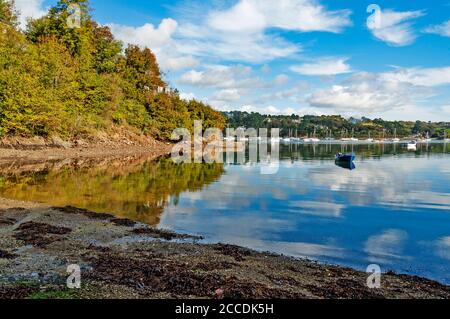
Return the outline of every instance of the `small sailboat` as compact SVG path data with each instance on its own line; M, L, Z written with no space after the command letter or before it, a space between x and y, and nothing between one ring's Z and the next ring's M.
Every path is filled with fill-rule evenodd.
M369 138L365 140L367 141L365 142L372 143L374 142L374 140L372 137L371 139L371 133L369 130Z
M386 129L383 129L382 139L378 141L379 143L384 144L386 141L385 137L386 133Z
M356 138L354 136L354 129L352 129L352 137L350 139L351 142L357 142L360 140Z
M395 128L394 133L394 137L391 141L394 143L399 143L400 141L399 137L398 139L397 136L397 128Z
M417 143L416 141L412 141L407 144L407 149L411 151L416 151L417 149Z
M354 137L354 128L352 131L352 137L349 138L345 137L347 138L342 138L341 141L346 142L357 142L360 140Z
M290 144L292 142L291 135L291 129L289 129L289 133L288 137L286 137L281 140L283 143Z
M329 129L329 134L326 135L328 136L324 139L329 142L335 141L335 137L334 139L332 135L332 131L333 130Z
M313 137L309 138L305 138L304 141L306 143L317 143L321 141L320 139L316 137L316 128L314 128L314 132Z
M300 142L300 138L298 136L298 130L295 130L295 137L293 137L291 138L291 142L296 143Z

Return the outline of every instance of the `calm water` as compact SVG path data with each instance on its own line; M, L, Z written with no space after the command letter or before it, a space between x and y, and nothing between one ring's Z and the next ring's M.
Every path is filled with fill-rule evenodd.
M35 168L2 168L0 176L0 196L18 199L39 201L56 205L70 205L108 212L177 231L203 235L211 242L225 242L300 257L365 269L369 264L376 263L383 269L424 276L450 284L450 144L419 145L417 152L408 152L403 145L363 145L353 146L353 151L357 154L356 169L349 170L335 165L334 154L341 151L351 151L352 146L329 145L312 145L282 146L280 169L276 175L261 175L259 164L240 165L198 164L175 165L168 158L151 163L141 160L132 160L88 166L77 163L57 163Z

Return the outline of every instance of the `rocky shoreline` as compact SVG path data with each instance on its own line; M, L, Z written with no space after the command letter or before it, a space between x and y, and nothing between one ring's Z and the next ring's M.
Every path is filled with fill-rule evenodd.
M16 164L20 164L24 163L28 164L55 161L81 159L85 160L92 159L106 159L110 160L115 159L119 159L128 156L144 156L148 159L155 158L169 154L173 146L172 144L158 141L150 137L126 131L121 131L107 135L101 135L83 140L82 139L67 141L57 137L49 138L36 137L32 138L26 138L14 137L0 139L0 165Z
M202 238L160 230L128 219L119 219L109 214L100 214L72 207L59 208L28 204L25 208L13 208L17 205L24 206L22 202L2 200L0 204L0 298L75 299L184 298L228 298L232 299L247 298L256 299L277 298L288 299L315 298L350 299L373 298L450 298L450 287L426 279L390 273L382 275L382 289L370 289L366 287L367 274L346 268L290 258L269 253L260 253L245 248L220 244L212 245L202 244ZM81 267L81 289L70 289L66 288L67 268L72 263Z

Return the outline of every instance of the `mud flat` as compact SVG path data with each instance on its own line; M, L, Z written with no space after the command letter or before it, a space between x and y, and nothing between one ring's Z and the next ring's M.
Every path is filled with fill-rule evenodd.
M79 140L65 141L59 138L49 138L45 139L40 137L28 138L6 138L0 139L0 165L14 165L66 160L81 159L98 159L109 158L107 159L122 158L125 156L145 156L148 158L156 158L170 153L173 146L172 144L158 141L150 137L134 134L126 131L110 135L102 135L91 138L87 140Z
M54 208L30 204L25 208L13 208L24 203L4 200L0 202L0 298L68 298L72 299L129 298L287 298L450 298L450 287L426 279L390 273L383 275L381 289L371 290L366 287L367 274L350 269L320 264L305 260L299 260L267 253L260 253L240 247L219 244L215 245L202 244L202 238L157 229L126 219L120 219L108 214L100 214L72 207ZM70 290L66 287L67 267L70 263L81 266L81 289Z

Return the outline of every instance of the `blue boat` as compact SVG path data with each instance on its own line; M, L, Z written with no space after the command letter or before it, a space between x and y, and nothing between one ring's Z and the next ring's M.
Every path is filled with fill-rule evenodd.
M355 170L356 168L356 166L354 162L338 161L336 159L335 165L342 168L350 170Z
M346 154L338 153L336 156L336 161L343 162L347 162L351 163L352 162L356 159L356 155L354 154Z

